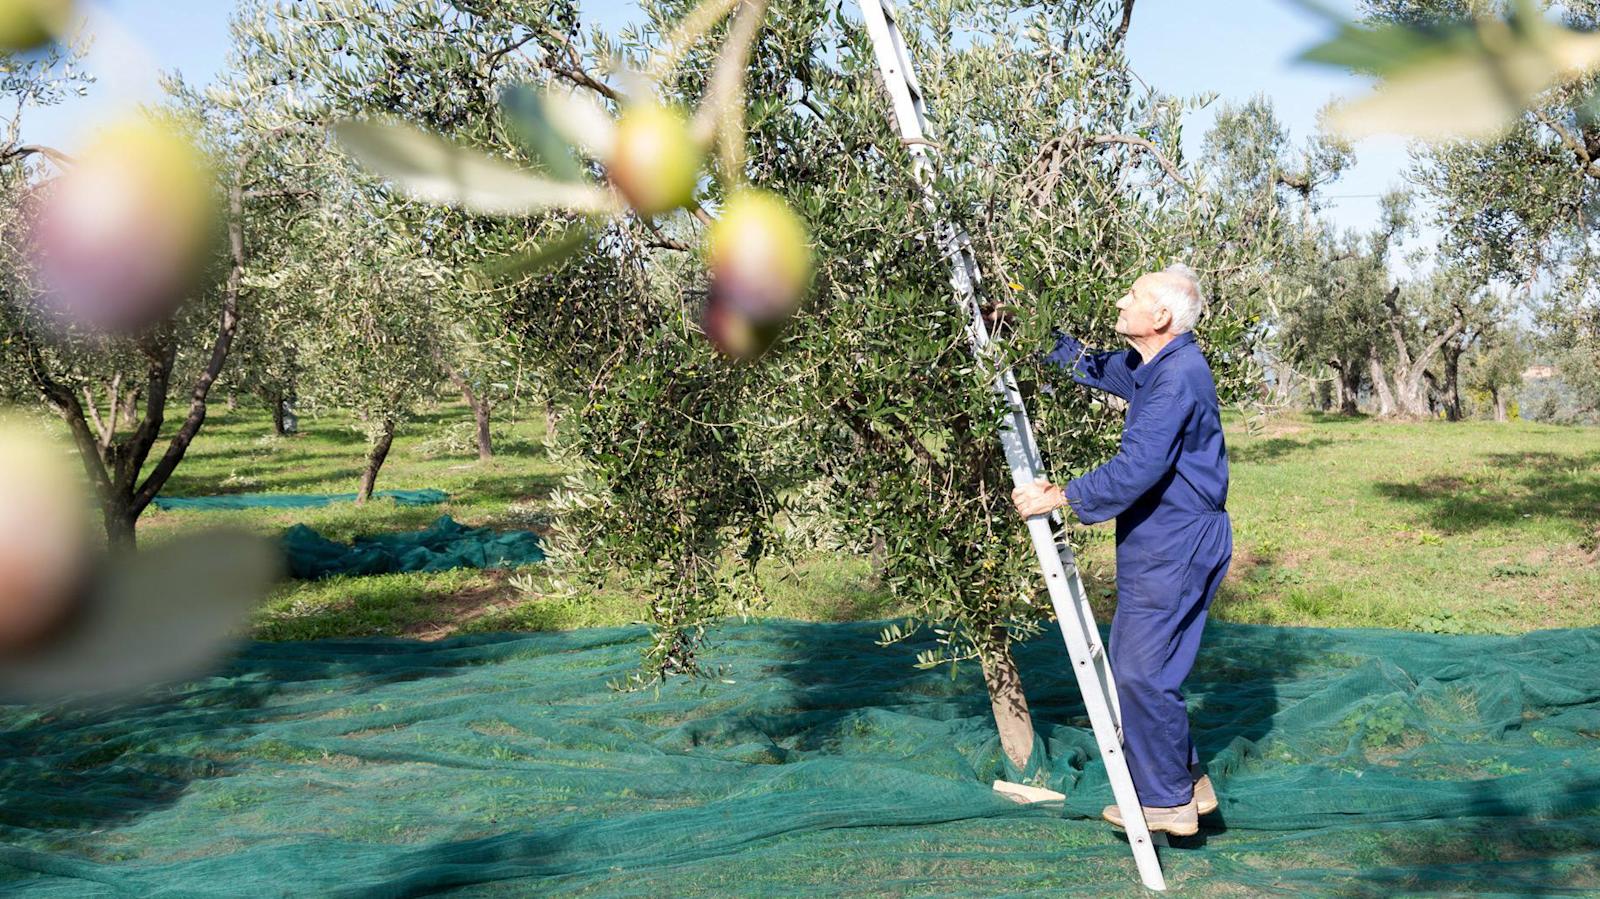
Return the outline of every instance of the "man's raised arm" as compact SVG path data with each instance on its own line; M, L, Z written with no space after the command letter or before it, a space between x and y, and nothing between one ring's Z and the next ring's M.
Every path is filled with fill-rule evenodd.
M1134 388L1132 374L1126 365L1126 351L1090 352L1075 338L1058 331L1054 333L1057 339L1054 349L1045 356L1045 361L1069 372L1075 382L1127 399L1131 398Z

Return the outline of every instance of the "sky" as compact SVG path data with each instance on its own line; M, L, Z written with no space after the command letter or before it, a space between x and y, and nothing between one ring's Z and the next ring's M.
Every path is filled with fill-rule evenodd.
M1298 52L1327 36L1327 25L1287 0L1138 0L1127 44L1135 73L1157 90L1182 96L1217 92L1218 102L1193 114L1185 124L1185 152L1193 159L1219 103L1244 101L1259 93L1269 97L1297 145L1314 131L1316 111L1331 98L1358 95L1368 82L1352 74L1293 62ZM57 107L30 111L24 123L23 138L71 151L120 103L157 96L157 70L178 71L191 83L204 85L223 66L228 46L227 18L233 4L225 0L99 0L92 29L98 38L83 67L101 78L84 98L72 98ZM1401 182L1409 161L1403 142L1396 139L1370 139L1357 145L1357 166L1329 189L1328 215L1342 227L1368 230L1378 222L1378 195ZM589 19L611 30L638 15L631 0L584 0ZM1330 0L1329 5L1354 15L1356 0Z

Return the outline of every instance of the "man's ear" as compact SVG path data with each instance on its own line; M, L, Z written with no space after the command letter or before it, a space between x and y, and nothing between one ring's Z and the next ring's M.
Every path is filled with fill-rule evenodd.
M1158 332L1166 331L1171 325L1173 321L1173 316L1171 310L1164 304L1160 304L1156 306L1152 316L1152 322L1154 330Z

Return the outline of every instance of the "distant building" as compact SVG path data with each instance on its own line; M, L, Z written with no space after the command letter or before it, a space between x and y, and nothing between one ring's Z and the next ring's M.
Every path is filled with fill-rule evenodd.
M1551 378L1555 376L1555 370L1552 365L1537 364L1529 366L1522 374L1522 377L1525 381L1530 380L1541 380Z

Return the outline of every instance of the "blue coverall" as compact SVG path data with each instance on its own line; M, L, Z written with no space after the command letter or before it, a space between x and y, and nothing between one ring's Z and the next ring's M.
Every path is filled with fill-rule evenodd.
M1233 557L1231 523L1225 509L1228 481L1228 464L1213 373L1190 332L1171 341L1147 364L1136 350L1088 353L1077 339L1061 334L1047 360L1070 372L1076 382L1125 398L1129 403L1120 450L1112 460L1068 484L1064 492L1071 509L1084 524L1116 518L1116 579L1118 603L1111 630L1110 657L1121 709L1126 758L1142 805L1149 807L1185 806L1193 796L1193 775L1200 771L1181 687L1196 658L1208 609Z

